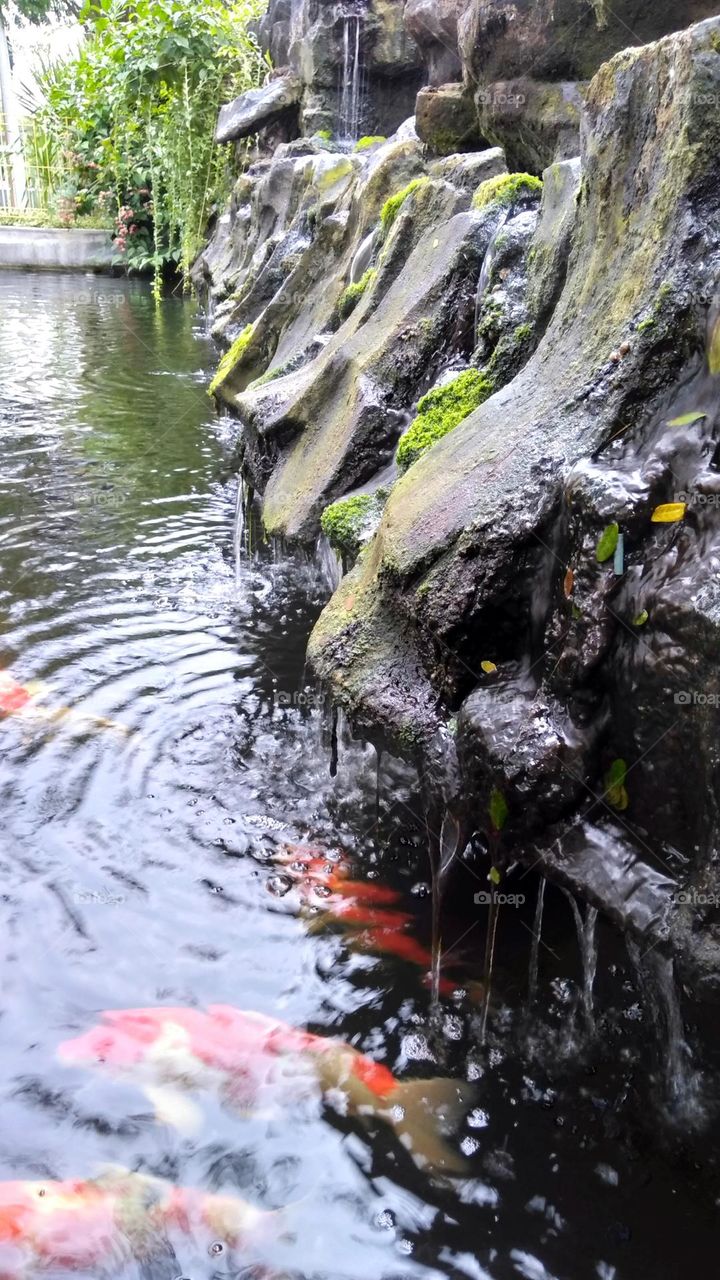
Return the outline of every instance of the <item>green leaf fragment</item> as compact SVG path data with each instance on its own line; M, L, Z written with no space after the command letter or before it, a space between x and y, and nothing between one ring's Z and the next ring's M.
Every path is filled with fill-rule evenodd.
M606 527L598 542L596 550L596 558L599 563L604 563L614 556L615 551L617 547L619 535L619 525L615 522Z
M642 610L633 618L633 625L639 627L644 626L649 617L647 610Z
M620 811L626 810L629 804L629 795L626 787L627 765L624 759L618 758L612 763L605 776L604 783L604 794L610 805Z
M706 418L707 414L703 412L689 412L672 419L667 422L667 426L680 426L691 425Z
M502 792L496 786L491 793L489 806L488 810L492 825L496 832L500 832L503 828L506 822L509 812L508 806L505 798Z

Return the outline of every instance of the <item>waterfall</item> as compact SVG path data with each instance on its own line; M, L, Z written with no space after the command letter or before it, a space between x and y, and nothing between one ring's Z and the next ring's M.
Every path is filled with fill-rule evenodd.
M238 479L233 530L233 545L235 576L236 586L240 581L242 555L245 539L245 484L241 474Z
M654 949L643 955L633 939L626 939L627 950L637 975L639 992L655 1032L660 1081L664 1098L675 1121L687 1126L700 1126L705 1118L700 1095L700 1079L693 1067L690 1049L685 1038L685 1031L676 983L672 958Z
M592 1034L595 1030L593 991L597 968L597 952L596 929L598 909L587 906L584 920L574 895L567 890L563 890L570 904L576 926L582 967L582 1005L588 1031Z
M343 39L343 56L342 77L340 93L340 110L339 131L341 137L355 142L360 136L363 70L361 59L361 27L362 19L360 13L351 13L344 16Z

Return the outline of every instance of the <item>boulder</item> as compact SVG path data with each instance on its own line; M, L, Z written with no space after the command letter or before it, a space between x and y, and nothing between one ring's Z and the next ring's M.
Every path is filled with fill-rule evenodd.
M581 161L579 157L549 166L543 173L543 190L539 222L528 254L528 305L535 322L543 325L554 308L564 285L573 234L576 222L582 172Z
M474 103L471 95L462 84L444 84L436 88L430 87L421 90L416 99L416 128L418 136L434 155L445 156L482 146Z
M221 108L216 133L216 142L223 144L238 140L255 133L262 128L274 122L281 116L297 107L301 99L303 87L298 77L290 73L270 80L261 88L249 90Z

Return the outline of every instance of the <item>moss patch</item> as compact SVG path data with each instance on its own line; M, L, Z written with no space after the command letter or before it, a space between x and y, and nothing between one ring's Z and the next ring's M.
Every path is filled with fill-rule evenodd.
M416 178L387 200L382 208L380 218L383 238L386 238L407 199L420 188L428 184L429 178Z
M472 205L476 209L483 209L493 202L508 207L519 201L542 193L543 183L539 178L527 173L514 173L489 179L480 184L473 197Z
M326 508L321 517L321 528L333 548L343 556L349 559L354 559L359 550L364 530L369 520L378 507L377 498L375 494L362 494L338 500Z
M252 337L254 330L254 324L249 324L240 334L221 360L216 373L210 385L209 392L211 396L215 395L221 386L232 373L240 361Z
M397 451L397 460L400 470L404 471L423 453L437 441L451 431L490 396L494 389L493 379L472 368L461 374L451 382L432 390L419 401L417 417L400 439Z
M362 138L354 145L354 153L361 153L387 141L386 137L382 135L376 135L372 136L367 136Z
M347 286L340 298L337 305L338 314L343 321L351 314L374 279L377 273L374 268L369 268L363 275L360 280Z

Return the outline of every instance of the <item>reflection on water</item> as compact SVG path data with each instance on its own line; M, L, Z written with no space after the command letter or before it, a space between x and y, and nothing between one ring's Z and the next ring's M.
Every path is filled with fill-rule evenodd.
M410 771L358 744L343 741L333 778L324 706L304 677L305 641L327 592L320 571L300 555L282 557L263 547L236 567L231 533L237 492L224 426L214 421L205 389L213 354L194 309L172 299L156 310L144 286L98 279L0 276L0 667L34 690L31 704L0 719L0 919L0 1179L39 1184L46 1224L68 1178L85 1180L84 1224L104 1222L100 1254L65 1260L67 1274L200 1279L223 1275L349 1278L502 1277L678 1277L708 1255L714 1227L716 1174L649 1156L639 1117L628 1123L643 1023L625 960L598 968L594 1009L598 1038L590 1045L572 914L559 892L545 891L542 944L531 945L537 887L528 880L525 906L501 921L490 1028L484 1051L478 1037L484 919L472 896L487 884L462 868L449 905L442 1007L431 1013L425 962L431 926L423 829ZM101 1023L103 1010L233 1007L348 1043L404 1081L432 1076L466 1085L459 1127L447 1140L464 1173L435 1176L412 1159L398 1122L344 1105L342 1095L302 1090L258 1107L237 1094L238 1071L221 1036L211 1072L198 1076L182 1036L120 1071L94 1071L57 1051ZM0 1187L0 1275L32 1274L41 1246L10 1239L5 1206L21 1194ZM535 1005L543 1010L543 1029L527 1039L528 961ZM259 1237L233 1229L243 1204L263 1218ZM123 1227L118 1242L102 1215L119 1200ZM231 1089L218 1088L218 1053ZM600 954L615 942L599 928Z

